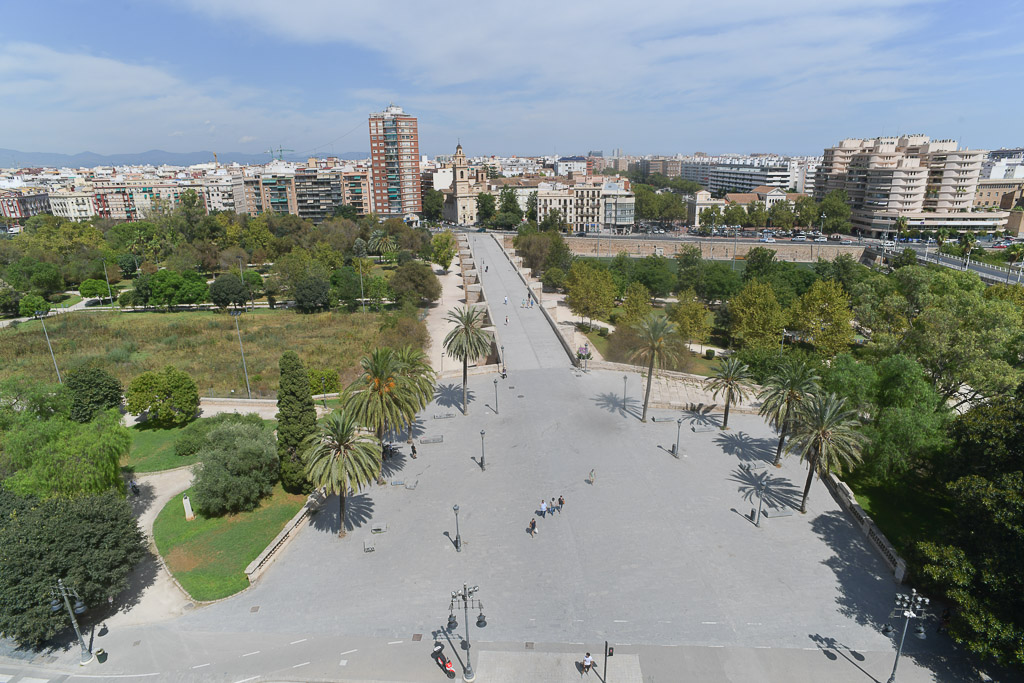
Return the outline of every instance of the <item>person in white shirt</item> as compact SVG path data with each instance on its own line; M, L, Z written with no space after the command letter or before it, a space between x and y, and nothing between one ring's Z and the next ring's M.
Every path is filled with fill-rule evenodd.
M589 652L587 652L585 657L583 660L583 669L584 673L588 673L594 664L594 660Z

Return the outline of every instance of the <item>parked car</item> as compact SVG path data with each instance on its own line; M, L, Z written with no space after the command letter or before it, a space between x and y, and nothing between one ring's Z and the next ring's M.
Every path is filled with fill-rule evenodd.
M817 236L819 237L815 237L813 241L818 242L827 242L828 238L824 236Z
M852 240L847 238L848 239L842 239L839 244L845 245L849 245L853 243L853 241Z

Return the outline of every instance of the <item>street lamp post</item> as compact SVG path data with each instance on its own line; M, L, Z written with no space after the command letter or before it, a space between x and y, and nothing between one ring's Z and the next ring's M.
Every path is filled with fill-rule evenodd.
M454 630L458 624L454 614L454 610L460 601L464 609L465 629L466 629L465 638L466 662L463 667L463 680L468 683L474 681L475 677L471 662L471 646L469 632L468 610L470 607L481 610L476 621L476 626L481 629L487 625L486 618L483 612L483 606L481 602L473 597L479 590L479 586L470 587L464 582L462 590L451 592L450 613L447 626L449 630Z
M504 345L501 345L500 350L501 348L501 359L502 371L503 379L506 374L505 354L504 349Z
M485 451L484 444L485 430L480 430L481 442L481 457L480 462L481 470L485 472Z
M81 665L85 665L92 660L93 656L83 637L77 621L76 616L85 612L87 608L75 589L66 587L63 583L62 579L58 579L57 586L51 588L51 611L55 613L60 611L62 601L67 610L81 647ZM70 601L72 595L76 600L73 608Z
M627 375L623 375L624 386L623 397L623 408L625 408L626 404L626 397L627 381L628 377Z
M455 504L453 507L454 515L455 513L456 527L457 531L455 541L455 545L457 552L461 552L461 538L459 530L458 514L460 509L459 505Z
M902 651L910 620L924 618L924 608L930 603L929 599L918 594L916 589L912 589L911 595L897 594L895 598L895 607L894 614L898 613L905 620L891 675L887 683L895 683L898 664ZM915 629L915 636L923 641L926 637L925 630L921 623ZM883 633L888 634L894 632L895 628L888 624L883 629Z
M495 414L499 414L498 405L498 379L494 377L493 381L495 393Z
M676 442L674 446L673 455L677 458L679 458L680 440L681 427L682 421L681 417L677 419L677 437Z
M62 379L55 358L45 325L44 318L46 311L35 311L36 317L40 320L51 356L59 382L62 385Z
M362 307L362 311L365 315L365 298L363 288L362 261L358 264L358 268L360 279L360 295Z
M768 480L762 482L759 488L759 499L757 513L755 521L755 526L759 528L759 523L762 509L764 494L768 485Z
M242 344L242 339L240 334L240 330L238 322L238 316L242 313L239 311L231 311L231 316L234 318L238 335L240 346L241 355L246 382L248 399L251 399L251 392L249 380L247 372L247 367L244 352L244 348Z
M106 283L108 288L108 295L110 299L110 305L112 309L114 302L110 285L109 280L105 266L106 263L105 258L100 258L103 265L103 269Z

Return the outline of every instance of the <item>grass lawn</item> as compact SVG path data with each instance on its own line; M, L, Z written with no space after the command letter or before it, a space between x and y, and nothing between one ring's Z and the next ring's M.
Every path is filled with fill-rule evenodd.
M226 313L198 311L166 313L150 312L128 313L76 313L51 318L45 323L61 371L89 362L112 372L125 386L140 373L173 365L195 378L202 396L232 396L245 396L246 388L234 319ZM279 358L285 350L295 350L307 367L339 369L343 387L355 377L358 359L381 342L380 314L339 312L304 315L292 310L259 310L241 315L239 321L253 397L273 398L279 382ZM52 382L53 368L39 321L27 321L14 328L0 328L0 378L20 375Z
M584 332L592 347L600 353L602 358L607 358L608 348L609 345L608 338L600 336L596 328L591 331L587 331L585 325L582 331Z
M83 297L77 294L59 294L53 297L53 301L51 302L54 308L64 308L69 307L82 301Z
M237 593L249 585L244 570L266 547L305 503L307 496L287 494L278 484L271 495L255 511L215 518L206 518L197 513L195 520L189 522L184 519L182 497L192 489L175 497L161 510L154 524L154 542L171 572L193 599L203 601L215 600Z
M858 502L903 557L908 558L915 543L921 541L943 542L945 531L954 523L953 514L948 506L948 499L942 490L935 489L932 483L922 478L911 475L904 481L888 486L865 480L852 473L843 478L853 491Z
M718 357L709 360L702 355L692 354L690 360L690 368L688 372L695 374L706 376L712 376L718 367L719 361Z

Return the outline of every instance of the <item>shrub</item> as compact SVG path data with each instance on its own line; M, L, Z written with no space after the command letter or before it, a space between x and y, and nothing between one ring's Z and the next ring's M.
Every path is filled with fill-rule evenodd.
M123 389L120 382L104 369L95 367L87 367L66 373L65 382L72 395L71 419L83 423L91 421L96 414L107 409L121 406Z
M307 437L316 431L316 412L311 396L309 375L295 351L286 351L279 360L280 376L277 405L278 432L277 437L278 456L281 463L281 478L285 489L295 493L309 491L309 485L304 475L299 447Z
M249 297L249 290L239 277L230 273L226 273L219 276L210 287L210 300L223 310L231 305L242 307Z
M599 327L598 330L598 335L601 337L607 337L609 333L609 329L605 327Z
M252 413L247 414L223 413L215 416L194 421L182 430L174 444L175 455L182 457L192 456L199 452L205 443L208 435L213 429L226 424L247 424L261 426L263 421L258 414Z
M316 275L308 275L297 283L293 294L296 302L296 307L300 312L308 313L329 308L330 302L330 286L327 280Z
M127 410L136 415L149 410L151 420L158 425L184 425L195 418L199 405L198 387L193 379L186 373L169 365L159 372L145 372L132 380L126 393Z
M560 289L565 286L566 275L565 271L557 267L553 267L545 271L542 277L542 284L549 289Z
M411 261L398 267L390 279L390 286L396 298L410 301L417 304L422 300L433 302L441 296L441 285L431 267L421 262Z
M328 368L321 369L307 368L309 383L311 391L317 394L328 393L336 393L340 391L340 377L337 370Z
M242 424L221 424L210 431L198 455L202 463L197 466L193 494L197 509L207 517L252 510L258 507L260 500L270 494L278 478L279 464L275 440L270 425Z
M19 313L24 317L34 317L37 311L44 314L48 313L51 307L49 303L41 296L34 294L28 294L21 298L19 304Z
M709 360L713 359L715 356L715 350L713 349L706 349L704 353L705 358Z

